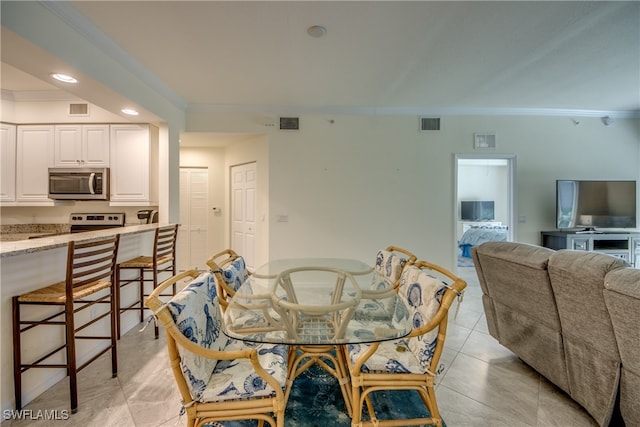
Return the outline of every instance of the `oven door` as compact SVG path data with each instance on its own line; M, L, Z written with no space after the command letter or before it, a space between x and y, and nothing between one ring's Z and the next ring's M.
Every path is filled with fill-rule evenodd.
M49 198L63 200L108 200L109 192L109 171L107 168L97 169L71 169L49 168Z

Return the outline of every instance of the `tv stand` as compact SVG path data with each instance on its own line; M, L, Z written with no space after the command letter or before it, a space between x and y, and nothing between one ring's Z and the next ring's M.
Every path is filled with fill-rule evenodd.
M582 230L574 232L577 234L604 234L604 232L598 230L597 231L595 227L587 227Z
M547 231L541 232L542 246L555 250L566 249L601 252L623 259L640 269L640 232L614 232L593 230L565 231L566 230Z

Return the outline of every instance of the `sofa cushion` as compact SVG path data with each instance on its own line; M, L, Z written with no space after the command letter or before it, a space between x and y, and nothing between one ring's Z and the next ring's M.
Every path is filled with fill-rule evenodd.
M602 253L567 250L560 250L552 255L549 260L549 274L556 299L562 329L570 391L571 397L583 406L600 425L607 425L611 418L617 395L620 372L620 358L610 317L606 307L603 294L605 276L609 272L627 265L623 260Z
M488 242L471 249L478 276L483 292L483 304L490 334L537 371L565 391L569 391L561 329L556 303L547 268L550 256L556 251L528 244L512 242Z
M605 285L604 296L608 311L611 319L622 364L620 383L620 408L621 414L627 426L640 425L640 407L638 403L640 399L640 269L624 268L609 272L605 277Z

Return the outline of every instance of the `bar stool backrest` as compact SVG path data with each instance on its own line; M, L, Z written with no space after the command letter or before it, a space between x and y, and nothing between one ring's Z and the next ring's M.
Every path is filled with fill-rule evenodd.
M119 234L111 238L84 242L70 242L68 246L67 267L66 273L67 277L66 283L68 293L73 292L74 289L101 281L106 282L113 282L114 278L116 259L119 240Z

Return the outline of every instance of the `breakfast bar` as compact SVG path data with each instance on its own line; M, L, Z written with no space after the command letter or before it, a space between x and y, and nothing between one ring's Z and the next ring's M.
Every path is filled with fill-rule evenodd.
M12 338L12 297L41 288L55 282L64 280L67 257L67 246L70 241L89 241L119 234L120 240L117 262L148 253L153 244L154 230L163 224L156 223L113 228L73 234L66 234L34 239L4 241L0 242L0 338L2 343L0 372L1 380L2 411L14 409ZM65 377L65 369L36 369L23 376L23 403L27 403ZM34 332L27 343L23 343L23 353L28 351L29 346L40 348L52 347L61 343L64 338L63 328L49 333ZM139 321L131 312L131 316L123 316L122 329L123 333L137 325ZM94 350L88 347L78 347L77 356L80 361Z

